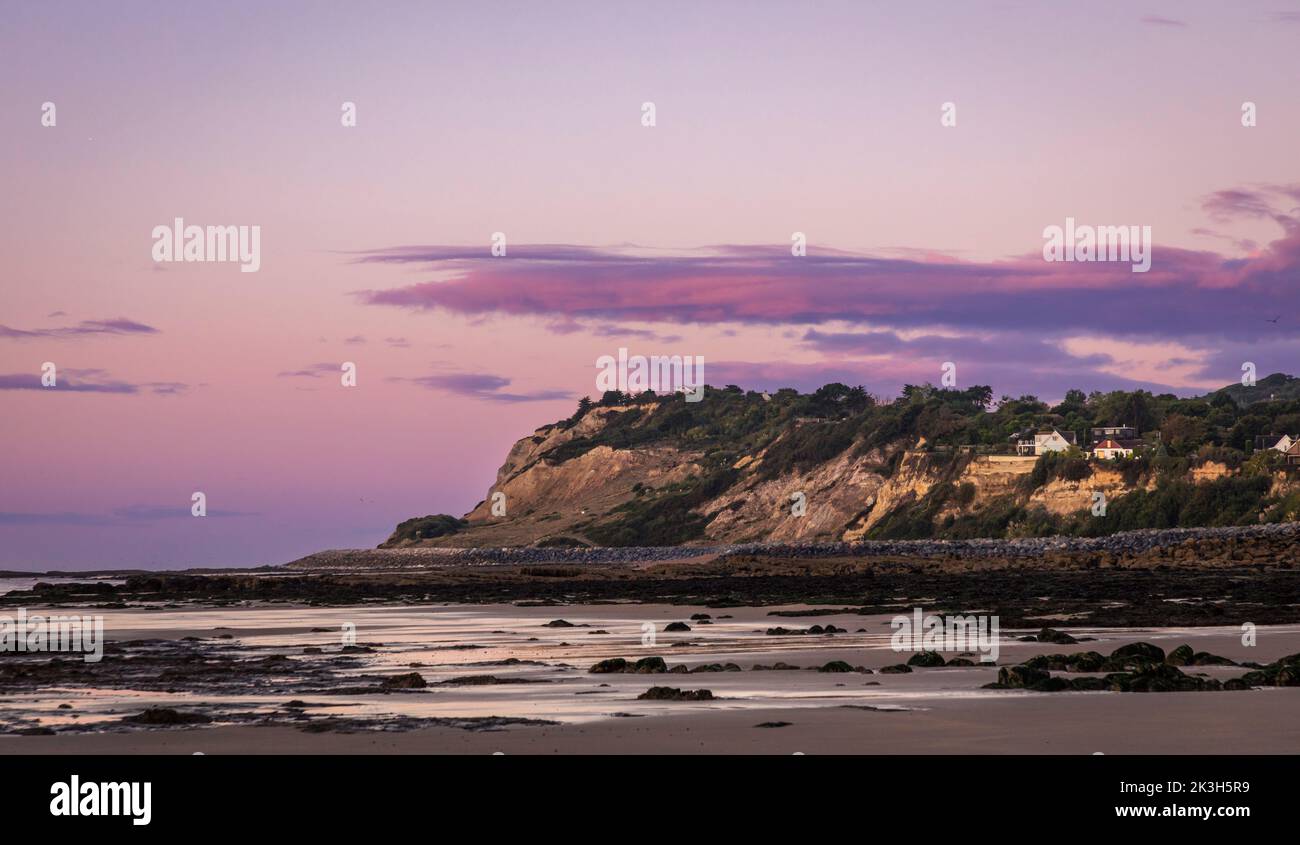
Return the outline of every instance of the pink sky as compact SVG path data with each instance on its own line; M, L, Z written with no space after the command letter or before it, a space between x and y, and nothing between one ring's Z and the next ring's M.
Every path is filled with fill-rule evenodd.
M235 4L203 11L166 4L29 4L9 9L0 40L5 269L0 286L0 567L26 569L274 564L323 548L375 545L404 517L464 512L485 496L509 445L594 392L595 358L617 351L704 355L708 381L762 389L846 381L892 396L903 382L937 381L942 361L956 361L962 383L990 383L997 394L1140 386L1189 394L1235 381L1247 359L1261 372L1298 372L1297 241L1300 8L1286 2L1097 4L606 4L392 4L360 10L341 4ZM1150 274L1111 265L1046 265L1041 231L1070 217L1093 225L1151 225L1156 246ZM241 274L234 264L154 264L150 231L179 215L191 223L261 225L261 271ZM60 366L62 388L25 389L47 360ZM333 368L356 361L360 384L343 389ZM210 517L189 517L191 492L207 493ZM793 231L808 234L808 258L788 256ZM507 233L507 258L488 257L490 235ZM357 103L358 126L340 126L342 102ZM1241 103L1257 103L1258 126L1241 126ZM641 103L656 102L657 126L640 126ZM957 127L940 126L940 105L957 104ZM57 126L40 125L45 101L57 104Z

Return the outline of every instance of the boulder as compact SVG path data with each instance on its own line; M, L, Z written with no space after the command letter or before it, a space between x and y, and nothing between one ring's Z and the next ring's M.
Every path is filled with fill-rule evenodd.
M641 674L654 673L662 673L667 671L666 663L662 657L655 656L638 659L631 670Z
M1000 667L997 683L1006 688L1028 688L1036 684L1047 681L1050 676L1048 672L1041 669L1025 665Z
M1163 663L1165 659L1165 653L1161 648L1145 642L1137 642L1115 649L1109 657L1114 661L1146 661L1158 663Z
M709 689L689 690L659 686L651 688L638 696L638 700L679 701L706 701L715 699L712 693Z
M203 714L182 712L170 708L158 707L151 707L136 715L124 717L122 721L133 724L144 725L170 725L207 724L212 722L211 718Z
M1036 640L1038 642L1058 644L1074 644L1078 642L1074 637L1068 634L1045 626L1037 635Z
M423 677L417 672L413 672L391 676L383 679L380 686L385 689L418 689L427 687L427 683Z

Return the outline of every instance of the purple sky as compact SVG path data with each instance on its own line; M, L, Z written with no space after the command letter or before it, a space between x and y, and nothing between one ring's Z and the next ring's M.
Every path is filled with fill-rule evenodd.
M485 496L509 445L595 392L595 358L616 353L704 355L708 382L770 389L845 381L891 396L903 382L938 381L943 361L956 362L960 385L991 383L997 395L1135 386L1192 394L1238 380L1244 360L1267 372L1300 372L1300 177L1293 152L1300 132L1300 4L1272 3L787 3L333 4L19 4L7 9L0 39L5 271L0 281L0 569L276 564L324 547L372 546L409 515L464 512ZM1150 225L1155 243L1150 273L1132 274L1127 265L1045 263L1042 230L1070 218L1092 225ZM153 263L151 230L179 216L196 225L261 225L261 270L242 274L234 264ZM189 516L191 492L208 495L209 517ZM39 387L45 361L58 364L58 388ZM794 231L807 233L808 256L789 255ZM492 233L506 233L507 257L489 256ZM357 364L357 387L340 385L341 363ZM357 127L340 125L342 102L357 104ZM1257 104L1258 126L1241 126L1244 101ZM640 125L643 102L655 102L657 126ZM943 103L956 104L957 126L940 125ZM56 104L57 125L41 126L42 103Z

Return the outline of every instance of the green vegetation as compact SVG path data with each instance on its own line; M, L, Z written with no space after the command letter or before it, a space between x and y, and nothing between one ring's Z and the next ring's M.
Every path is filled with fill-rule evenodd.
M994 537L1009 538L1050 536L1061 532L1061 521L1041 507L1028 508L1018 503L1016 497L1004 496L991 501L976 511L958 516L951 515L945 518L930 536L946 539L970 539Z
M1027 492L1032 492L1055 480L1082 481L1092 475L1092 468L1086 455L1077 447L1072 447L1064 451L1045 453L1038 458L1030 474L1025 479Z
M1230 385L1211 395L1224 395L1243 408L1266 400L1292 402L1300 399L1300 380L1280 373L1275 373L1257 381L1255 385L1249 387L1239 384Z
M468 521L445 514L439 514L409 519L399 524L385 545L394 545L407 541L425 540L453 534L468 526Z
M736 470L724 468L690 484L679 484L651 491L615 509L614 520L586 528L583 534L598 544L608 546L666 546L677 545L696 539L702 535L708 519L692 510L720 495L734 483L739 474Z
M543 539L533 545L537 548L584 548L589 546L589 544L567 536L556 536Z
M1090 517L1072 532L1092 536L1146 528L1161 528L1245 525L1256 524L1272 482L1268 477L1226 477L1205 483L1195 484L1183 480L1162 482L1153 490L1138 489L1109 504L1105 517Z

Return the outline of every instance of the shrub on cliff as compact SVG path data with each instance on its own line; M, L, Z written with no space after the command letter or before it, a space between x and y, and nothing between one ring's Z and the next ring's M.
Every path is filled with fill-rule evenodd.
M406 542L415 542L453 534L468 526L468 521L445 514L439 514L409 519L399 524L385 543L380 548L393 546Z
M1267 501L1271 480L1267 477L1226 477L1209 482L1197 484L1186 481L1160 481L1154 490L1138 489L1110 502L1105 516L1091 518L1084 523L1080 533L1089 536L1098 536L1117 532L1153 528L1247 525L1256 524L1261 506Z
M1045 453L1039 457L1025 482L1028 491L1032 492L1057 479L1069 481L1082 481L1092 475L1092 469L1086 457L1077 447L1071 447L1065 451Z

